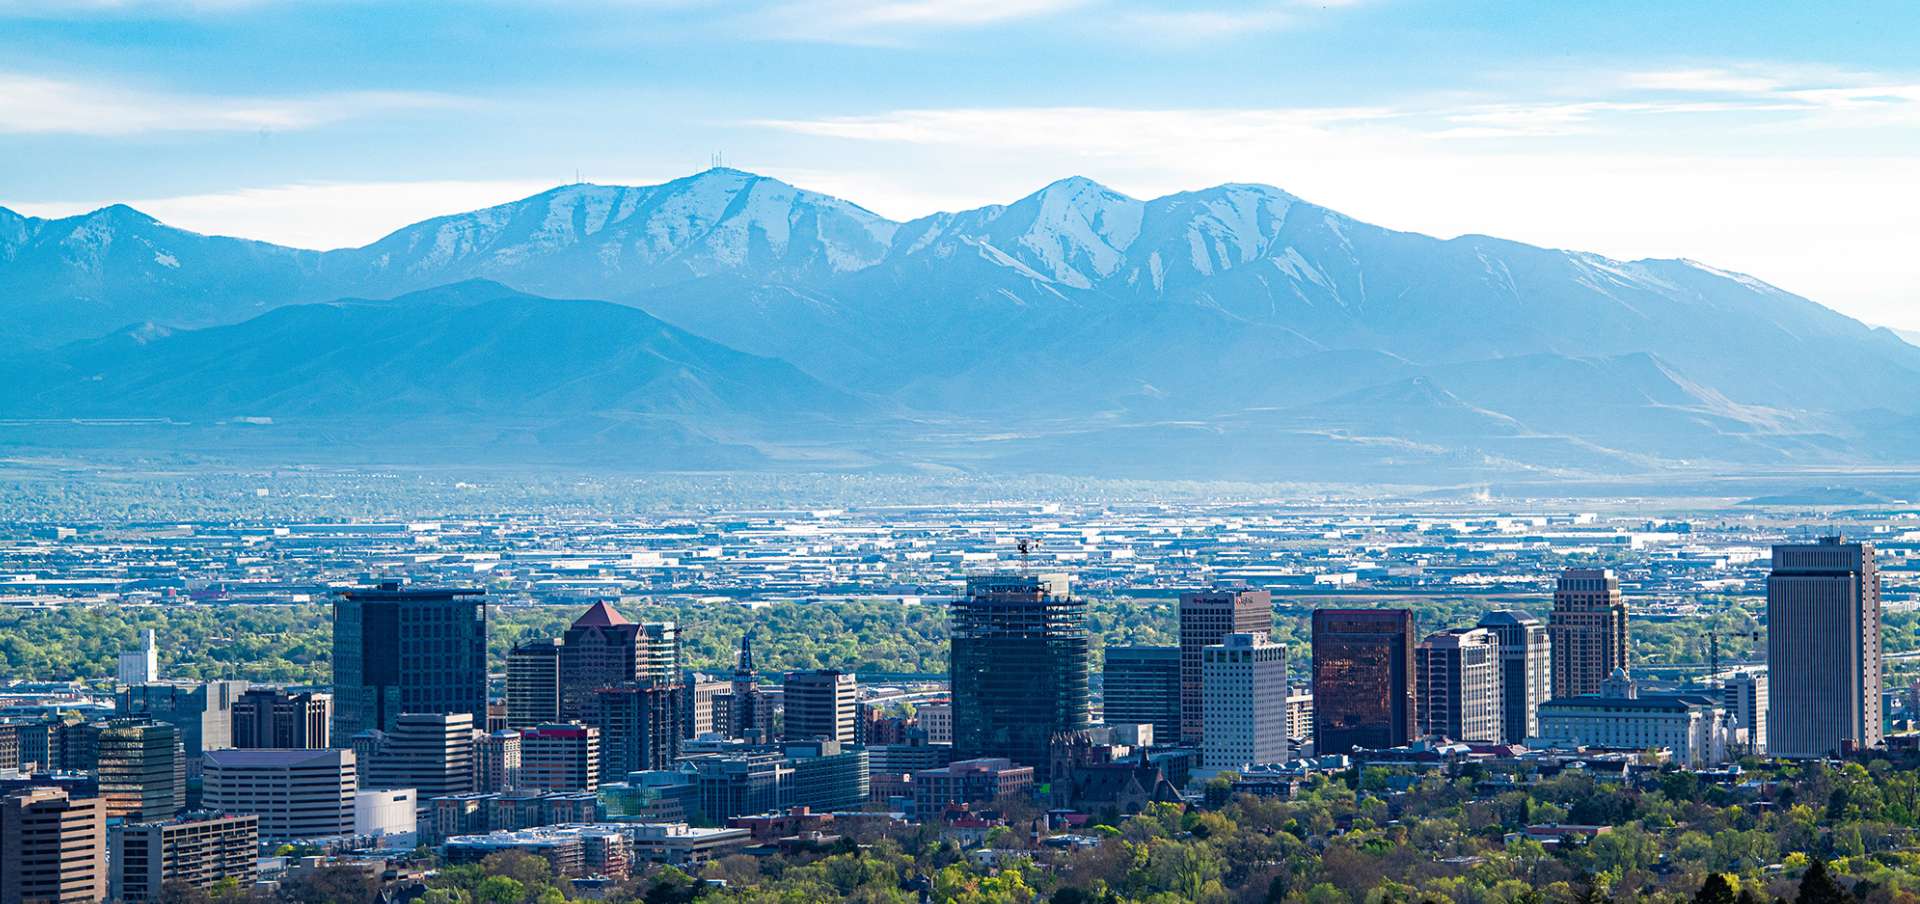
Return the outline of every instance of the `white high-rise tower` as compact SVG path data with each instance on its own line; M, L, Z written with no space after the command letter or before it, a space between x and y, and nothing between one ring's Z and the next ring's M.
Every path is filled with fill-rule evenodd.
M149 629L145 632L143 649L119 653L118 665L118 683L130 686L155 682L160 679L157 662L157 648L154 631Z

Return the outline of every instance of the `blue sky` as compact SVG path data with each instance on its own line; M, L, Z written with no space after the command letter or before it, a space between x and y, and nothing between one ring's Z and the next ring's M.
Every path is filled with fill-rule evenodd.
M651 183L702 169L717 151L731 164L848 198L895 218L1014 199L1064 175L1085 175L1140 197L1231 181L1264 182L1379 224L1447 236L1475 232L1625 257L1688 257L1758 276L1875 323L1920 327L1920 60L1920 3L1447 2L1416 0L1152 4L1130 0L733 0L549 0L540 4L238 0L0 0L0 204L28 214L63 215L122 200L180 226L315 247L361 244L412 220L512 199L564 181Z

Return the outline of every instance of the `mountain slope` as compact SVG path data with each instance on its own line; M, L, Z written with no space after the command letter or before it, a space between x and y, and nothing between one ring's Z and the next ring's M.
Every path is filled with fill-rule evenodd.
M21 365L4 410L41 416L160 410L205 415L555 417L554 412L732 420L764 435L803 411L863 421L836 442L873 449L904 442L868 420L859 398L914 412L950 435L982 430L1009 437L984 455L1098 472L1116 460L1111 441L1152 438L1148 465L1182 444L1265 443L1336 467L1356 449L1418 449L1414 467L1658 468L1676 462L1779 466L1920 460L1920 433L1871 434L1873 423L1920 420L1920 348L1753 278L1685 260L1623 261L1472 235L1443 240L1362 223L1269 186L1232 184L1141 201L1082 178L1063 179L1012 203L893 222L850 203L748 173L718 168L652 187L567 185L523 200L408 226L366 247L320 253L176 231L123 207L53 222L0 212L0 340L42 349L149 323ZM377 303L304 304L347 296L383 298L476 278L546 295L598 299L618 305L508 298L474 286ZM1207 458L1232 469L1249 460L1239 453Z
M0 340L39 345L98 335L134 322L153 321L184 325L234 322L288 301L305 299L322 255L260 242L205 236L169 227L128 207L116 205L80 216L51 220L0 213Z
M329 254L325 262L328 278L341 285L378 286L385 292L415 289L476 277L507 279L534 292L600 297L719 273L770 281L809 281L871 266L884 255L897 225L852 204L738 170L714 169L657 186L635 188L581 184L561 187L517 202L408 226L366 247Z
M132 330L42 354L0 396L0 410L15 417L341 417L368 418L641 415L725 421L841 415L862 410L861 401L819 383L784 362L747 355L672 327L635 308L595 301L559 301L524 295L494 284L471 283L384 302L350 301L284 307L238 324L190 331Z

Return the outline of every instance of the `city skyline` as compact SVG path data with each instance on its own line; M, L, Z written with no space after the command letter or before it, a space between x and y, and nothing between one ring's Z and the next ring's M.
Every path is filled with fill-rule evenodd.
M0 904L1170 904L1916 904L1920 897L1920 203L1920 4L1349 0L0 0Z

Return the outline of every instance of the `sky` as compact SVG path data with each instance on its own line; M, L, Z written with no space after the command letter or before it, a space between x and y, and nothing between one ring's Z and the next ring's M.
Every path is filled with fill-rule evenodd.
M843 197L894 219L1015 200L1058 178L1080 174L1141 198L1228 182L1264 182L1371 223L1446 237L1472 232L1624 258L1684 257L1747 273L1872 323L1920 330L1920 3L1333 0L1156 4L1134 0L579 0L378 3L342 0L0 0L0 205L28 215L63 216L124 202L180 227L319 249L363 244L412 221L512 200L569 181L649 185L723 163Z

